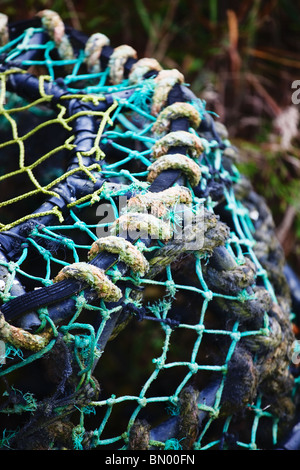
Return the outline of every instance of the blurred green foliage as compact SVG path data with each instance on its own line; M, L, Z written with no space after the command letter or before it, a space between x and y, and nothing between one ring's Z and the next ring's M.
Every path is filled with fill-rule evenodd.
M0 0L0 10L8 15L11 21L30 19L41 9L49 8L58 12L66 23L89 34L100 31L110 37L112 46L128 43L137 50L139 57L154 57L166 68L178 68L185 76L193 91L207 102L207 107L218 114L220 120L227 126L231 140L241 149L241 168L251 179L256 190L265 196L273 212L279 235L287 256L300 274L300 159L297 106L293 106L291 83L300 78L300 0L173 0L104 0L97 2L90 0ZM297 108L293 115L284 113L291 107ZM283 139L288 141L289 146L282 146Z

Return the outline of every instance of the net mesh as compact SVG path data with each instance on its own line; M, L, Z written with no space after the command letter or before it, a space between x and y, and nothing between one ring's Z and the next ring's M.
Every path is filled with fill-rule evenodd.
M289 293L282 272L284 261L281 249L276 240L271 216L265 204L239 172L235 162L236 150L232 146L224 128L216 123L220 141L189 125L188 133L201 139L203 151L196 161L201 171L201 178L196 191L187 178L186 185L191 195L190 209L193 214L201 214L204 231L201 248L188 249L179 237L176 243L158 241L150 247L138 240L134 246L150 260L150 271L143 276L131 270L124 274L115 264L105 271L114 284L123 286L123 304L89 300L82 291L73 296L73 307L62 323L54 321L46 304L37 310L40 324L33 336L40 342L38 347L23 347L12 331L6 337L2 326L0 335L5 341L5 357L1 364L0 375L10 382L10 392L3 393L2 415L22 416L38 429L40 416L58 419L70 448L161 449L198 449L227 448L250 449L273 448L294 417L297 382L290 372L290 355L294 338L290 321L291 311ZM125 212L116 202L123 197L149 194L149 168L153 163L153 148L159 139L152 129L159 117L152 108L158 83L154 74L134 82L127 76L112 84L111 63L98 70L88 70L86 47L76 47L71 58L58 53L58 45L49 35L40 45L38 35L45 34L45 26L29 28L3 45L0 52L5 69L1 73L0 117L1 137L1 233L17 241L10 254L0 260L2 277L0 296L3 306L16 297L16 287L23 293L50 286L62 268L87 260L92 244L99 239L99 230L108 232ZM96 123L89 151L78 150L73 124L82 116L91 116ZM32 99L9 89L7 83L13 77L29 73L36 77L38 94ZM75 195L63 206L59 205L57 188L71 178L82 179L89 190ZM28 425L17 429L4 418L2 448L13 447L28 435ZM56 390L44 396L38 388L39 378L33 371L45 363L55 364L46 370ZM202 119L212 119L203 102L187 90L186 99ZM174 230L183 207L179 204L167 209L166 219ZM61 448L62 432L52 426L48 434L48 447ZM64 91L55 106L46 86L54 82ZM103 334L117 313L119 317L110 342L103 344ZM215 247L227 249L215 265L211 265ZM71 114L67 111L75 98L85 107ZM155 320L135 321L143 307ZM110 93L112 101L103 112L100 105ZM39 211L49 197L58 203ZM111 207L114 216L107 221L104 210ZM129 322L123 311L130 306ZM36 383L27 387L23 377ZM29 50L37 54L24 59ZM97 186L100 174L102 179L101 187ZM69 400L75 396L76 407Z

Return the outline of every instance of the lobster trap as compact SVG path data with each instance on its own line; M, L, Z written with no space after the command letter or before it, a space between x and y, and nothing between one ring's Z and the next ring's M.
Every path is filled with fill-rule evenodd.
M164 70L155 59L137 57L136 51L128 45L113 47L107 37L100 32L88 37L65 26L55 11L43 10L32 21L10 25L5 15L0 16L1 59L0 80L0 184L1 192L0 273L1 405L1 449L99 449L138 450L275 449L291 430L298 416L297 369L292 360L297 344L292 326L293 312L290 288L285 273L285 258L275 235L273 218L265 202L238 169L238 151L231 143L226 129L206 107L205 102L193 94L179 70Z

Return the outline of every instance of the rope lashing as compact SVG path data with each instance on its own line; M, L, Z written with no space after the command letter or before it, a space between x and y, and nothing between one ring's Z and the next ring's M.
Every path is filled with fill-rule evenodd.
M199 111L195 107L189 103L181 102L177 102L168 106L161 111L157 117L157 119L153 125L152 131L157 138L164 135L170 131L171 121L180 118L187 118L191 127L197 129L201 123L201 119Z
M119 260L123 262L128 265L133 272L143 276L145 275L149 268L148 262L144 256L141 252L137 247L127 240L121 237L111 236L101 238L97 239L92 245L88 255L89 262L96 257L100 252L105 251L112 253L118 254Z
M174 132L170 132L164 136L160 139L156 141L152 148L152 155L154 159L156 159L163 155L167 154L169 150L173 147L183 146L187 147L187 151L192 159L197 159L201 155L204 149L201 138L191 133L184 131L176 131Z
M176 186L157 193L152 193L148 191L147 193L134 196L127 201L127 206L130 211L137 212L145 212L151 210L152 214L158 217L162 217L167 214L170 208L176 204L192 204L192 196L190 191L188 188L181 186Z
M89 73L100 73L101 69L100 58L102 50L104 46L109 46L110 42L109 38L105 35L101 33L96 33L90 36L86 44L85 49L85 60L87 67Z
M151 71L155 72L159 72L163 69L159 63L156 59L152 58L141 58L135 63L133 65L130 72L128 77L130 85L131 84L136 84L143 80L145 75Z
M153 116L157 116L165 105L166 105L169 93L176 83L183 84L184 80L184 75L176 69L169 70L164 70L160 71L154 79L155 85L154 93L153 94L151 112Z
M137 53L131 46L125 45L117 46L110 57L108 65L110 69L110 77L112 84L116 85L122 82L124 78L124 66L129 58L137 59Z
M8 43L9 39L8 24L8 19L7 15L0 13L0 46L3 46Z
M45 331L40 334L33 334L21 328L13 326L9 322L5 321L4 315L0 312L0 340L11 344L17 348L23 348L30 351L35 352L39 351L47 346L52 336L52 331Z
M151 238L160 240L166 242L170 240L172 236L172 230L169 224L162 220L151 214L135 213L130 212L120 216L120 217L115 220L111 227L111 232L115 235L124 233L127 234L133 234L137 235L138 233L144 236L150 236Z
M192 187L198 186L201 176L201 170L199 166L190 158L185 155L178 153L175 154L165 155L161 156L151 164L148 168L149 174L148 172L147 180L151 183L164 171L169 169L173 169L182 171L187 177Z
M51 10L46 9L41 11L36 15L41 18L43 26L48 33L50 37L54 42L61 58L65 60L74 60L75 58L73 48L69 39L65 32L65 27L63 22L59 15L55 12ZM72 70L72 66L67 68L70 68L68 69Z
M104 299L105 301L116 302L122 297L122 292L108 277L105 273L105 271L97 267L84 262L79 262L63 267L57 275L53 280L53 282L57 282L72 278L83 281L90 285L90 287L96 291L98 297Z

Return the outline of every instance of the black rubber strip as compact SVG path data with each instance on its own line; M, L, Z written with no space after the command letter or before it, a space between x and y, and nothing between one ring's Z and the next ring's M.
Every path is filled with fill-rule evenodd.
M161 173L157 177L153 182L148 189L151 192L159 192L164 190L174 185L176 182L181 176L181 172L180 170L176 170L170 169L171 170L166 170Z
M100 60L101 69L103 70L107 67L110 57L112 54L114 50L114 48L110 46L104 46L102 49L101 53Z
M86 46L85 45L89 38L86 34L73 28L69 26L65 26L65 31L71 42L72 46L76 49L82 49Z
M31 19L18 21L11 23L8 26L9 32L9 36L10 40L12 40L18 38L24 31L25 30L29 28L38 28L42 25L40 17L36 17Z
M13 299L1 306L1 311L4 315L7 321L11 321L20 316L21 314L35 310L37 306L50 305L58 301L69 297L81 291L82 289L83 283L72 279L57 282L46 288L39 288L30 292L30 295L24 294Z
M66 280L55 283L50 286L40 288L12 299L5 303L1 307L1 311L4 315L7 321L13 321L21 315L46 305L52 305L64 300L78 293L88 286L86 282L70 279L66 279ZM116 262L118 258L116 255L112 255L108 253L103 253L101 257L98 254L90 264L100 267L100 263L102 269L106 270Z

